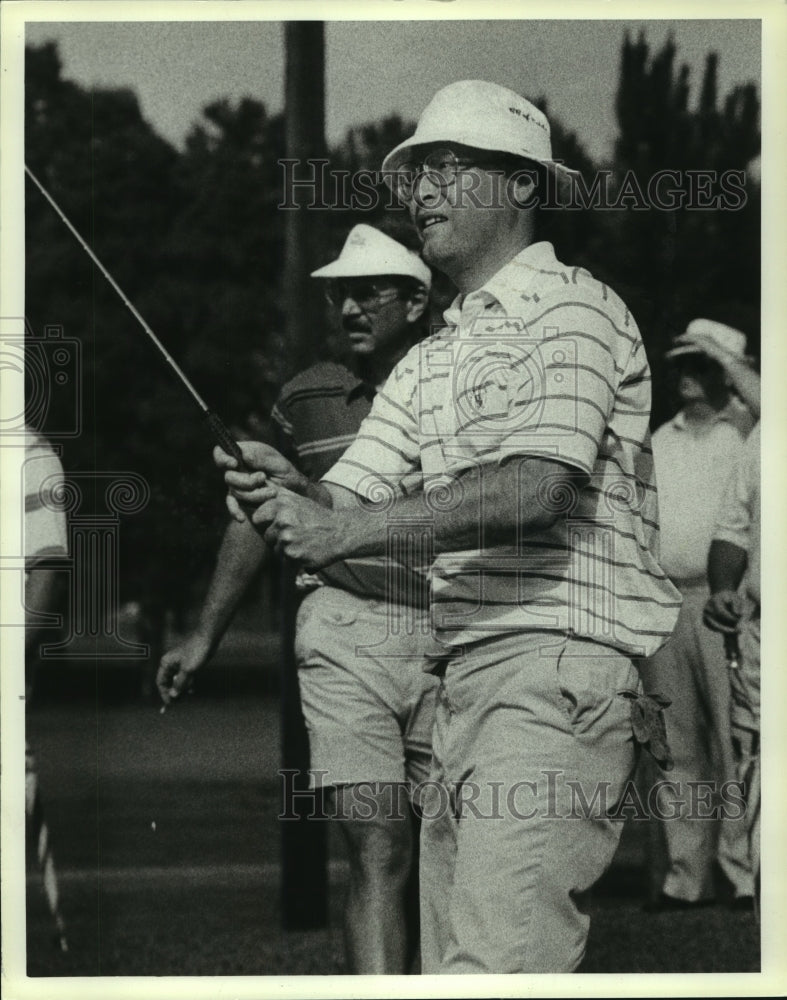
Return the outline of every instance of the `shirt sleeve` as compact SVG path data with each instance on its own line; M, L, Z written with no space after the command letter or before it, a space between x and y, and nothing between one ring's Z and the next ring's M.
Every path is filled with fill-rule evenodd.
M418 384L412 351L395 368L382 388L375 396L370 413L363 421L355 438L343 455L323 477L323 482L343 487L373 502L382 502L389 496L399 495L411 488L420 465L420 454L418 440L418 420L414 404Z
M26 569L31 570L41 561L54 557L62 557L68 555L68 541L66 516L59 501L59 495L63 488L65 480L61 463L55 454L47 448L38 447L28 452L24 466L25 492L24 545Z
M726 485L713 534L714 540L729 542L748 552L751 547L751 534L757 473L752 460L754 449L759 447L759 433L754 431L747 440L744 450L738 460Z
M478 422L478 432L494 433L496 420L500 425L495 453L500 460L515 456L538 456L562 462L588 473L592 470L613 409L618 385L624 373L620 358L630 356L636 340L632 333L618 329L613 320L595 304L562 299L551 307L548 302L535 320L530 321L521 340L513 339L504 356L483 387L488 395L486 401L478 391L478 379L469 389L477 393L476 404L486 403L486 411Z

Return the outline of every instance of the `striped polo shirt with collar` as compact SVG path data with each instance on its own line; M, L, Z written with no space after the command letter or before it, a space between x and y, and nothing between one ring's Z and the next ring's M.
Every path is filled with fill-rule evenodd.
M270 415L275 425L278 449L292 461L310 479L316 481L335 463L354 438L361 423L370 410L375 390L343 365L333 362L320 362L301 372L284 385Z
M576 488L562 489L546 478L539 489L539 502L562 515L549 530L521 536L513 546L484 547L482 524L476 549L438 555L432 568L433 623L437 639L452 646L526 629L567 632L622 650L632 656L650 655L665 642L675 623L681 598L658 563L658 509L649 431L650 373L635 320L615 293L584 270L561 264L548 242L527 247L478 290L455 301L445 314L447 326L411 350L395 369L378 395L354 442L323 479L375 500L382 486L405 493L403 483L417 469L436 506L461 502L461 485L452 478L459 472L482 476L484 466L518 458L541 457L556 460L578 471Z

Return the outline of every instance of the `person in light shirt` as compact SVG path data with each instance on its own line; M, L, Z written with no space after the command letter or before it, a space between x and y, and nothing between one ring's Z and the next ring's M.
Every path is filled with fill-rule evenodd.
M760 424L749 435L723 497L708 556L708 576L711 593L704 610L704 620L708 628L723 634L727 642L733 637L737 639L736 666L729 670L731 693L731 730L738 779L743 783L746 799L745 826L749 865L754 877L755 904L759 905L760 885L760 670L761 564L761 447Z
M669 738L675 764L669 780L679 785L681 801L689 801L692 782L713 782L718 790L723 782L735 780L736 773L730 729L730 693L722 639L704 626L701 618L708 593L706 570L709 550L723 491L755 420L751 409L758 409L757 377L746 360L746 337L742 332L712 320L694 319L666 356L681 409L653 434L653 447L659 493L662 565L684 597L673 639L642 666L646 685L656 685L672 702L668 715ZM738 907L752 904L753 884L743 824L735 816L701 819L688 814L660 823L666 850L666 867L660 893L645 906L650 910L681 909L714 901L717 893L717 865L726 880L727 890Z
M650 375L636 321L614 291L582 269L562 263L536 230L543 186L570 182L571 172L553 159L548 119L520 94L486 81L464 80L440 89L423 112L414 134L385 157L382 173L408 207L423 241L423 258L450 278L460 293L445 314L446 326L405 355L381 389L355 440L317 488L307 490L264 446L253 442L242 449L252 473L240 472L220 449L213 454L231 491L227 502L237 518L246 517L238 501L259 505L251 519L279 551L305 566L325 566L351 555L379 554L406 525L429 536L436 555L432 566L432 671L441 679L421 840L422 962L426 973L522 973L575 971L583 958L589 923L584 897L613 860L622 824L612 817L637 759L631 709L642 697L634 659L657 651L672 631L681 599L658 562L658 516L649 437ZM588 806L569 819L578 790Z

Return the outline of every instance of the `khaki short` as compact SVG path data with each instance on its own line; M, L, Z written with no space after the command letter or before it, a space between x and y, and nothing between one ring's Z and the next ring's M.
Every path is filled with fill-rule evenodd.
M313 786L354 784L362 782L422 782L428 776L431 759L431 739L437 679L426 671L426 652L432 645L428 615L412 607L390 607L384 601L368 600L326 585L306 595L298 611L295 650L303 711L309 738Z

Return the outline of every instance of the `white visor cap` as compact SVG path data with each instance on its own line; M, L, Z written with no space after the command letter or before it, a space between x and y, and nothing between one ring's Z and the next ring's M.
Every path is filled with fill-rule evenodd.
M507 153L542 164L562 181L580 173L553 160L552 155L550 126L546 116L529 101L507 88L483 80L462 80L446 86L437 92L422 113L414 135L397 146L384 159L382 169L387 185L395 189L394 173L413 156L409 151L418 146L456 143L484 150Z
M710 337L718 346L736 356L742 360L746 360L746 353L747 339L744 333L734 328L718 322L700 318L689 322L685 332L677 340L677 345L666 352L664 356L668 359L687 354L701 354L705 353L701 348L691 343L691 336L696 335L704 335Z
M337 259L313 272L312 277L326 279L391 275L410 277L420 282L429 290L431 283L431 272L422 259L401 244L368 224L358 224L350 232Z

